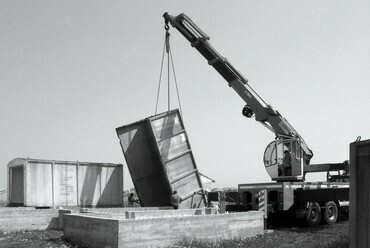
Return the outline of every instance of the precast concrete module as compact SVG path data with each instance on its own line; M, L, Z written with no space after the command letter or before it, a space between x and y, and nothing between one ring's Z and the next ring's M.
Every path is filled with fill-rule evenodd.
M102 206L123 206L123 165L110 163L97 163L73 161L46 160L42 159L17 158L8 163L8 204L11 206L53 207L68 206L87 206L91 207Z
M205 200L203 196L204 190L186 131L179 110L176 109L146 118L140 121L120 127L116 129L129 171L139 199L142 207L161 206L171 206L170 196L175 189L183 200L180 204L178 208L196 208L205 206Z

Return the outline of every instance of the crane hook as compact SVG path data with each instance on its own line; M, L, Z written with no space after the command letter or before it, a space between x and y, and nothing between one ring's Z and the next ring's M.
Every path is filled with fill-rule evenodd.
M169 54L170 50L170 39L169 41L170 37L170 32L169 34L168 30L166 30L165 42L166 46L166 53Z
M165 24L165 30L168 31L169 29L168 21L166 19Z
M170 35L168 31L169 29L168 21L166 19L165 24L166 35L165 37L166 51L168 55L170 47L169 39Z

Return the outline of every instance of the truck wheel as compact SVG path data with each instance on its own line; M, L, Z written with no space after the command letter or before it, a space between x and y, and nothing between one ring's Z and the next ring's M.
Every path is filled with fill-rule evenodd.
M332 224L336 223L338 216L338 210L337 206L334 201L330 201L325 203L324 214L325 221L328 225L332 225Z
M316 202L309 202L308 206L307 219L308 224L312 227L315 227L319 225L320 224L321 216L321 209L320 205Z

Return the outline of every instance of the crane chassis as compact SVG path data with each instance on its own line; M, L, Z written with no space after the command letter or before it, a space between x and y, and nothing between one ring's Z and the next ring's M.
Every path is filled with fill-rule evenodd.
M248 118L256 117L254 119L275 134L275 139L266 147L263 158L263 162L266 170L273 182L267 183L239 184L237 198L235 202L245 210L260 210L262 205L267 217L277 213L287 213L296 218L306 218L310 226L315 226L324 221L328 224L332 224L336 222L340 210L347 210L349 203L349 162L334 164L310 164L313 153L301 136L281 114L270 105L266 103L250 85L245 77L224 57L215 50L209 42L210 37L204 32L186 15L171 16L166 12L163 16L165 20L165 30L169 30L169 24L180 32L190 43L227 82L228 84L246 103L242 110L242 114ZM327 182L304 182L306 173L327 172ZM283 167L286 160L285 153L289 154L290 173L282 173ZM267 204L261 204L261 192L264 192L264 200ZM339 175L331 175L331 171L336 171Z

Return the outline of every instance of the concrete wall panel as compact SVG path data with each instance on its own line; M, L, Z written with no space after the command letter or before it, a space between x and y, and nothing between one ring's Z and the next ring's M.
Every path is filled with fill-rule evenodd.
M107 247L114 248L118 247L118 235L119 221L114 219L100 218L88 216L70 215L66 214L64 217L63 229L64 233L64 237L71 243L85 245L92 248L96 247L97 248Z
M191 239L198 239L215 241L222 239L231 239L239 237L250 237L258 234L262 234L264 230L263 225L263 214L259 212L247 212L243 213L224 214L212 215L193 216L164 218L160 218L120 221L119 238L120 238L119 247L163 247L173 245L184 238Z
M365 141L350 143L350 216L350 248L366 248L370 247L370 139Z

